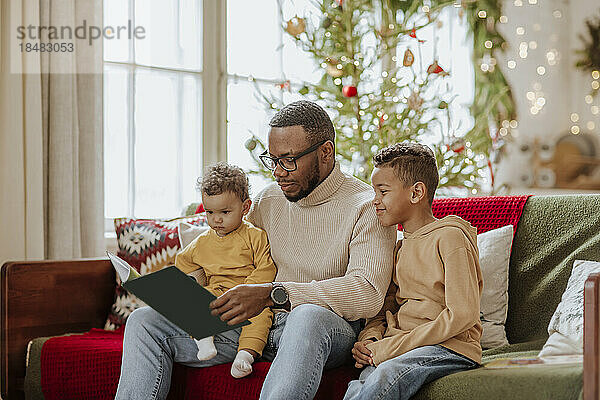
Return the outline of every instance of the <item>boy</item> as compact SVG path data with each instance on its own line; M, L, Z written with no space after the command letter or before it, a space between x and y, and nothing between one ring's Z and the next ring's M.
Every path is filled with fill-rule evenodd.
M199 183L204 207L210 229L203 233L176 256L176 266L187 274L194 271L200 284L217 296L240 284L272 282L276 274L276 268L272 259L266 233L243 219L250 209L249 186L248 179L241 169L224 163L218 163L210 168ZM272 312L266 308L262 313L250 320L251 324L243 327L239 340L238 351L231 369L232 377L241 378L252 372L252 363L262 354L272 322ZM198 359L205 360L213 358L217 353L212 336L196 341L198 348Z
M483 284L479 263L475 228L456 215L438 219L433 216L431 206L439 178L434 154L427 146L410 143L401 143L380 150L374 157L375 168L372 174L372 185L375 190L374 206L380 223L385 226L403 225L404 238L395 248L395 268L383 308L376 317L368 320L352 350L356 368L365 368L358 379L350 382L344 399L409 399L426 383L452 373L477 367L481 360L480 339L482 328L479 317L481 292Z

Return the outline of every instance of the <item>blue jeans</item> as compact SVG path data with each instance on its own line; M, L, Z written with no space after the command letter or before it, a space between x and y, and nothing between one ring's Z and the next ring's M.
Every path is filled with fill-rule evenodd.
M365 367L358 380L350 381L344 400L366 399L371 400L391 399L396 400L408 400L424 385L432 381L453 373L474 368L479 364L463 356L449 350L440 345L419 347L397 357L387 360L376 367L372 366Z
M319 386L323 369L337 367L350 360L352 347L360 330L359 321L348 322L329 310L315 305L305 304L297 307L289 313L282 312L275 315L261 361L273 361L263 386L260 399L313 399ZM241 332L241 328L215 335L213 340L218 354L211 360L201 361L196 358L197 346L190 336L149 307L144 307L136 310L129 316L125 330L121 374L115 400L144 400L165 399L169 391L173 362L192 367L205 367L232 362L237 354L238 339Z

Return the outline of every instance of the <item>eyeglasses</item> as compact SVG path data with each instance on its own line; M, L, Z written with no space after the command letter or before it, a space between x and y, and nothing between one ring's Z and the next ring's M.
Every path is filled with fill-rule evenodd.
M272 171L276 169L278 163L282 168L282 169L288 172L296 171L297 165L296 160L307 154L308 154L314 151L324 144L328 140L324 140L310 147L298 154L294 156L272 157L268 155L268 151L266 151L259 156L259 158L266 168Z

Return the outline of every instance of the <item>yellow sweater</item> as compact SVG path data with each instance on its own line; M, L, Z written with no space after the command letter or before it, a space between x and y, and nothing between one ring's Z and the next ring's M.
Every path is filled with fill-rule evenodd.
M396 245L395 270L382 310L377 316L369 320L359 336L359 340L373 338L378 341L366 345L374 354L373 360L376 365L422 346L439 344L476 362L481 362L481 352L480 339L482 331L480 320L480 301L483 285L476 238L476 228L457 216L447 216L424 226L413 233L404 232L404 240Z
M243 221L239 228L223 237L218 236L214 230L210 229L199 236L176 256L176 266L186 274L201 269L205 273L198 278L200 284L217 296L240 284L261 283L272 282L276 274L276 268L270 254L270 248L267 237L266 232L254 226L247 221ZM239 342L239 349L252 349L260 355L265 346L272 321L272 313L270 309L266 309L256 317L250 319L251 324L243 327Z

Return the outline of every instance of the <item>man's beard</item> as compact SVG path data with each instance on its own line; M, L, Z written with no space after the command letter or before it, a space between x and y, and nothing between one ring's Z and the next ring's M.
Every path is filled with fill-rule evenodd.
M288 201L292 202L296 202L304 198L310 194L320 183L319 178L319 169L318 162L315 162L312 166L309 177L308 176L307 188L301 189L299 193L294 196L290 196L284 195Z

